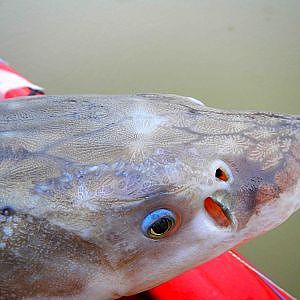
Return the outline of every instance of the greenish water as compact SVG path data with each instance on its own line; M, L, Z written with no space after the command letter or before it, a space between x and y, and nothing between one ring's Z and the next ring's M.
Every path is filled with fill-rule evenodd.
M48 94L105 93L119 94L141 92L161 92L181 94L201 99L209 106L237 109L251 109L277 111L300 114L300 2L295 0L283 1L273 0L267 1L249 0L205 1L190 0L182 1L170 0L158 1L142 0L64 1L0 0L0 56L9 61L18 70L37 84L45 87ZM299 213L277 229L239 248L258 268L295 296L300 297L300 218Z

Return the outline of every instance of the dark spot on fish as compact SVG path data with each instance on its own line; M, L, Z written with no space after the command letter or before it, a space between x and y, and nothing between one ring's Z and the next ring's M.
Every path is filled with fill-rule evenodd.
M32 153L27 150L28 149L23 148L13 149L12 147L8 146L9 147L0 148L0 161L7 160L22 160L32 156Z
M15 214L15 212L11 207L7 206L3 207L0 211L1 215L6 216L4 217L8 217L11 216Z

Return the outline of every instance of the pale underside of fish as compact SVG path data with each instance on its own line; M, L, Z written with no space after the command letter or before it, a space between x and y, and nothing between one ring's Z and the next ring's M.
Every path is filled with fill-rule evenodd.
M300 116L270 113L226 111L207 107L195 99L173 95L151 94L139 94L126 96L47 96L16 99L0 103L0 299L112 299L146 290L212 258L240 243L278 226L300 207Z

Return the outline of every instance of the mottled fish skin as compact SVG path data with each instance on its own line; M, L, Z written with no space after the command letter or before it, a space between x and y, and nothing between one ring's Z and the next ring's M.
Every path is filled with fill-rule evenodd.
M281 223L300 207L300 117L273 113L227 111L209 108L194 99L173 95L151 94L139 94L126 96L49 96L22 98L0 102L0 299L112 299L136 293L159 284L201 263L242 242L273 228ZM141 230L141 223L146 215L157 208L167 208L176 212L181 220L177 230L165 238L154 240L145 237ZM215 197L230 213L233 223L228 227L218 226L204 208L204 200L208 197ZM230 177L226 182L215 177L217 168L225 168Z

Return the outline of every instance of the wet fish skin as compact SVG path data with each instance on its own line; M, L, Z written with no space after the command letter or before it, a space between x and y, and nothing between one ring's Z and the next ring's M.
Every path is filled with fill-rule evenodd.
M39 299L61 297L68 299L111 299L136 293L159 284L186 270L210 259L238 244L273 228L281 223L300 207L300 116L271 113L227 111L209 108L194 99L173 95L151 94L124 96L45 96L11 100L0 104L0 299ZM178 215L178 229L165 238L154 240L145 237L141 230L141 223L147 214L158 208L168 208ZM205 209L204 202L210 196L228 212L230 226L220 226ZM216 169L224 170L228 176L226 182L216 177Z

